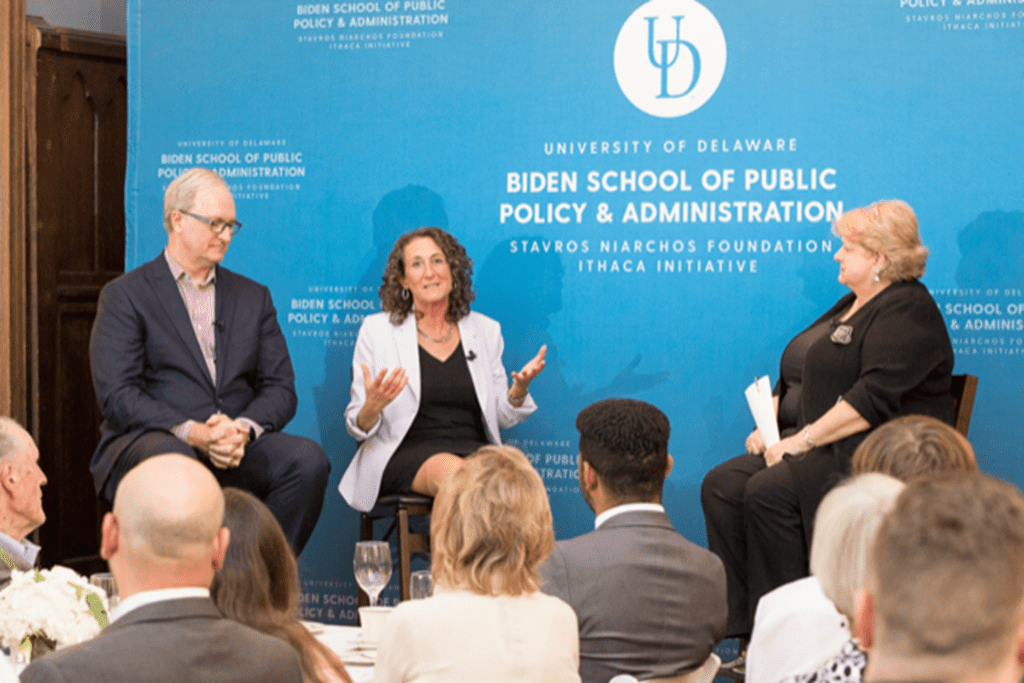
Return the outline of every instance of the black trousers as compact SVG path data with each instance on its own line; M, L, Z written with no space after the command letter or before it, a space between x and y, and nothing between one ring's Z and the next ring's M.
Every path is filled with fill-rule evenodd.
M248 445L239 467L223 470L213 466L206 457L167 431L154 430L120 436L132 442L121 454L101 492L101 497L111 503L120 481L127 472L147 458L166 453L178 453L194 458L207 465L222 487L231 486L248 491L264 502L278 520L297 557L312 533L321 512L330 469L330 462L324 451L317 443L306 438L279 432L266 432Z
M747 637L750 633L757 604L764 594L781 585L808 575L808 550L798 497L789 465L784 461L767 468L763 457L744 454L720 464L709 472L702 483L701 500L706 522L709 549L720 557L726 568L729 612L726 637Z

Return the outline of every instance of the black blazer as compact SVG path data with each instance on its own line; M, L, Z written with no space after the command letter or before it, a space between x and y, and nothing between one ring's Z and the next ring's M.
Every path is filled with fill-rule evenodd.
M101 292L89 347L93 382L103 422L100 441L90 466L99 493L119 455L133 439L117 439L124 434L138 435L151 430L166 430L189 419L203 422L218 410L233 418L245 416L268 430L281 430L294 415L297 403L292 365L268 288L222 267L216 266L216 387L212 380L185 306L163 253L159 257L108 283Z
M954 364L954 356L944 319L926 288L917 279L892 284L874 297L843 324L850 328L849 343L836 343L828 333L808 348L803 371L802 420L799 429L819 418L842 398L854 408L870 425L869 429L798 456L786 456L800 500L803 519L809 547L815 511L822 498L849 470L849 463L856 448L875 427L897 417L913 414L929 415L952 425L954 417L954 402L951 392L951 377ZM856 295L849 293L809 327L837 316L853 302ZM787 389L781 378L776 389L781 398Z
M98 636L86 642L55 651L30 664L21 674L21 683L132 682L200 681L212 683L301 683L303 679L297 652L285 642L223 617L209 598L184 598L154 603L137 608L114 622Z

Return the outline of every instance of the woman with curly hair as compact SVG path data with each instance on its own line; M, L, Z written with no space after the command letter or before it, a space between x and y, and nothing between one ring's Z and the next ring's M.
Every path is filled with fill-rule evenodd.
M469 309L475 295L471 283L472 263L461 243L438 227L423 227L401 236L392 248L379 291L383 312L366 317L361 327L354 352L351 399L345 413L347 431L361 443L338 488L351 507L368 512L382 494L413 493L434 496L443 480L462 465L462 459L484 444L501 444L499 430L519 423L537 408L527 391L530 383L543 368L546 346L518 372L513 372L511 387L502 361L503 340L498 322Z
M297 564L279 524L268 508L251 493L227 486L224 490L225 505L223 525L230 530L230 540L222 568L216 573L211 588L211 597L224 616L287 642L299 653L305 683L353 683L338 656L315 638L297 618L300 592Z

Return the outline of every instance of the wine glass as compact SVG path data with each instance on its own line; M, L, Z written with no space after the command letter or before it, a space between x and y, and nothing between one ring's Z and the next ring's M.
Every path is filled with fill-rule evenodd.
M89 584L102 588L106 595L108 606L111 610L119 605L119 598L117 586L112 573L106 572L92 574L89 579Z
M366 592L369 597L371 607L376 606L377 597L390 580L392 569L392 563L389 545L383 541L361 541L356 543L353 564L355 578L360 587Z

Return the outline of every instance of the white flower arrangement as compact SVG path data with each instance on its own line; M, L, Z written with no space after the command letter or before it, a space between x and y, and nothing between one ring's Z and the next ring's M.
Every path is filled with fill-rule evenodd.
M58 565L49 570L27 571L12 570L10 584L0 592L0 642L10 650L20 649L24 640L31 636L42 636L61 647L82 642L96 636L107 623L107 597L101 588L89 584L87 580L69 568Z

